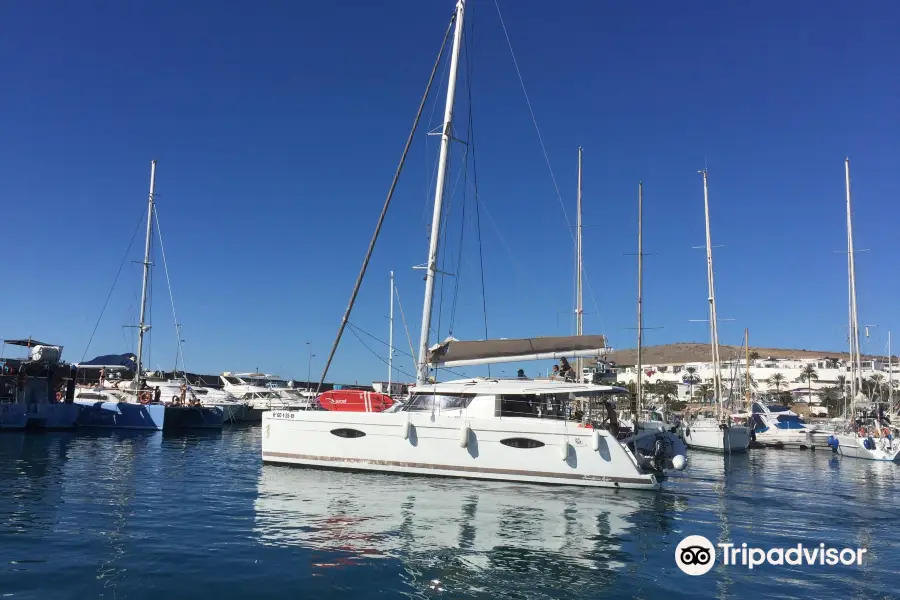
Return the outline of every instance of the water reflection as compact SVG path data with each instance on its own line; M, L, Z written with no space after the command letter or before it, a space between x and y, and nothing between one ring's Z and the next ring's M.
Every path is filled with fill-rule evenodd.
M591 489L561 488L501 483L312 470L265 465L260 473L256 503L255 531L263 545L304 547L318 552L317 565L331 567L380 559L401 559L411 579L439 580L450 589L476 585L483 574L487 586L500 575L508 592L512 584L577 586L615 579L633 558L626 546L634 543L628 535L641 502L653 504L658 496Z

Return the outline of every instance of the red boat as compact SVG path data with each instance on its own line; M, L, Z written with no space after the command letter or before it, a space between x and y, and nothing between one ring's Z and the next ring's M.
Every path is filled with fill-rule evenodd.
M344 412L381 412L392 406L394 402L390 396L372 391L356 390L332 390L323 393L318 398L318 402L323 409Z

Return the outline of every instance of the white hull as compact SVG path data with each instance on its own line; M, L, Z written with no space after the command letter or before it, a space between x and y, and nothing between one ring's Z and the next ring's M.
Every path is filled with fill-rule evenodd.
M720 427L718 423L696 423L683 426L681 430L682 436L687 447L692 449L724 453L737 453L746 451L750 443L750 429L742 426L732 426L725 428Z
M780 430L775 428L771 428L764 432L757 432L755 443L763 447L809 449L819 447L828 447L827 439L831 436L827 433L809 430Z
M900 462L900 440L895 439L891 441L884 439L874 439L875 449L868 449L863 446L864 439L854 435L837 435L836 437L839 443L837 450L840 455L847 457L868 460L891 462Z
M263 420L262 459L266 462L333 468L582 486L657 489L659 485L655 476L641 471L633 455L605 431L597 431L598 450L593 450L594 431L553 419L513 418L494 419L464 418L424 412L372 413L346 413L326 411L276 411L264 413ZM532 448L511 447L500 442L516 438L531 440L544 445ZM347 429L363 433L358 437L342 437L332 432L347 434Z

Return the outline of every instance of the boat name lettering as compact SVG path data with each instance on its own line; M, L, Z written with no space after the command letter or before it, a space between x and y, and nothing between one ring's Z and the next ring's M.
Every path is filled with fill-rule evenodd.
M273 412L272 417L278 419L295 419L295 413L288 411L276 411L278 412Z

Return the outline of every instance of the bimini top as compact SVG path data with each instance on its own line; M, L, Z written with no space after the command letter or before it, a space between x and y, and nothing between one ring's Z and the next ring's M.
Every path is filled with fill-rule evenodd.
M414 394L467 394L490 395L528 395L569 394L584 395L616 393L627 393L626 389L617 387L589 384L583 384L552 380L512 379L504 379L482 378L478 377L418 386L410 388L410 392Z
M4 344L11 345L26 347L31 348L37 346L47 346L60 347L53 344L49 344L36 340L28 338L30 339L10 340L4 340Z

